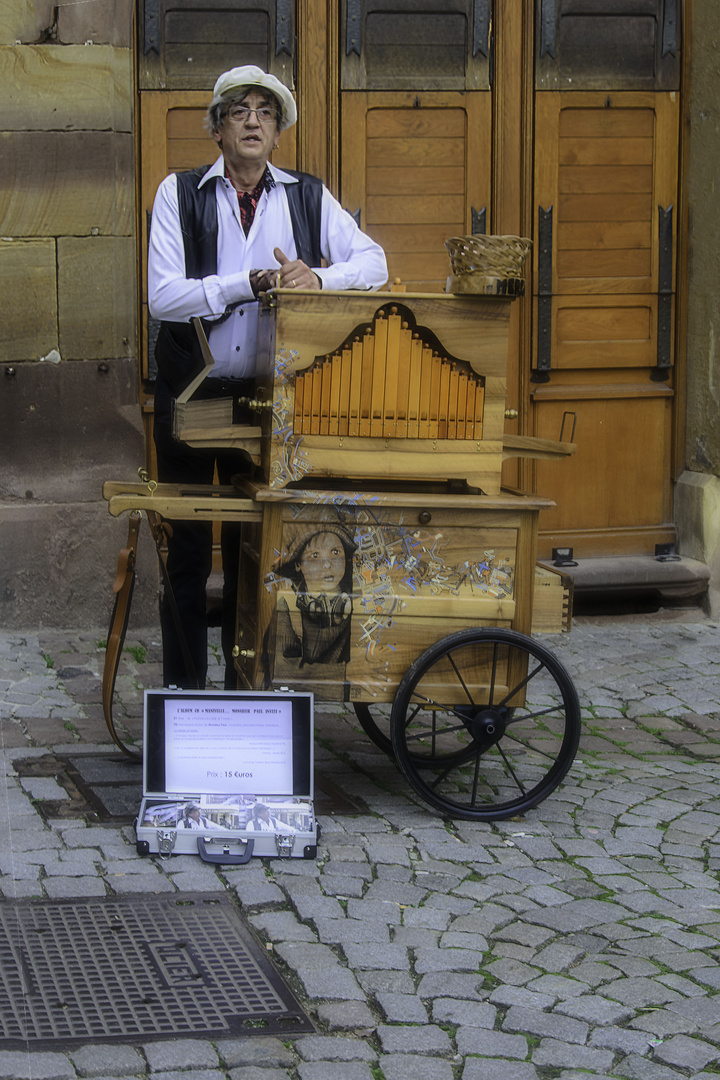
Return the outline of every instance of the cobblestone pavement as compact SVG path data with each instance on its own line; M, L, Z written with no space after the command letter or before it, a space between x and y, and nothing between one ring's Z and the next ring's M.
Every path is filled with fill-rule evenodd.
M716 881L720 859L720 633L714 621L678 615L672 618L577 620L571 635L544 639L568 668L581 696L584 730L578 759L562 786L524 818L488 824L444 820L412 795L393 764L361 733L353 714L319 706L316 717L318 765L365 813L325 815L318 860L254 860L246 866L213 868L192 858L139 859L131 827L40 817L36 800L68 797L53 778L23 777L20 763L49 752L116 753L108 743L99 704L102 631L0 633L0 712L5 780L0 791L0 891L5 898L49 898L230 890L259 937L271 945L278 966L312 1018L317 1033L287 1040L258 1036L222 1041L175 1039L134 1046L91 1046L65 1051L0 1051L1 1078L145 1077L202 1080L579 1080L610 1077L650 1080L715 1077L720 1073L720 898ZM132 632L118 681L118 714L129 735L139 735L143 686L159 686L157 631Z

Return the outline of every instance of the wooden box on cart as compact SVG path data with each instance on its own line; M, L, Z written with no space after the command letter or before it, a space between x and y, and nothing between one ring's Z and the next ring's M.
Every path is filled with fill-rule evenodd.
M568 449L552 441L504 434L507 358L511 296L279 290L261 298L258 319L258 369L253 407L260 427L232 425L232 400L193 401L190 387L176 408L175 435L194 446L231 447L245 450L261 470L262 479L272 490L319 478L379 478L396 484L407 480L462 481L490 496L500 492L502 461L509 456L563 456ZM206 373L214 362L205 341Z

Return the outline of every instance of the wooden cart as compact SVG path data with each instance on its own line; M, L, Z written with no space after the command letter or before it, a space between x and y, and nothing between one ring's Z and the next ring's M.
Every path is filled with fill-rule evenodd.
M252 458L256 474L228 489L197 490L154 485L108 483L104 490L112 514L145 507L169 519L237 521L242 534L235 656L239 687L310 690L322 700L351 703L371 740L394 757L411 786L430 804L452 817L489 821L520 813L544 799L560 782L574 759L580 731L578 698L566 672L545 646L532 638L538 514L550 501L500 490L501 461L512 455L563 457L573 445L503 436L510 297L394 293L341 293L280 290L266 297L259 310L259 374L252 406L258 418L256 427L232 424L232 401L193 401L193 393L213 363L205 341L206 368L176 404L175 435L194 446L234 447ZM557 579L558 629L567 610L566 583Z

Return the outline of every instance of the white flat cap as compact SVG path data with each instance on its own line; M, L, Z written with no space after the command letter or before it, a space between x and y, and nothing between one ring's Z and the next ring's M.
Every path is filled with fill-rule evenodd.
M280 104L282 110L282 114L279 125L280 131L295 125L297 118L297 111L295 102L289 89L272 74L263 72L259 67L252 65L246 65L233 68L219 76L215 84L214 91L214 100L232 91L256 87L264 89L273 94Z

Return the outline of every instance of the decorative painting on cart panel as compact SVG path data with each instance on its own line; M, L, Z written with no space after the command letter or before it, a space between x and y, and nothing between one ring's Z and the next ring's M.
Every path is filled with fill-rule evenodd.
M487 622L510 625L514 609L516 529L510 527L470 528L452 523L453 511L447 512L448 524L435 524L435 514L427 525L417 524L417 511L401 511L371 504L351 506L295 506L296 518L284 526L282 546L264 583L275 599L274 618L264 641L264 665L267 685L297 681L307 690L321 686L325 700L390 699L400 678L425 647L451 632Z

